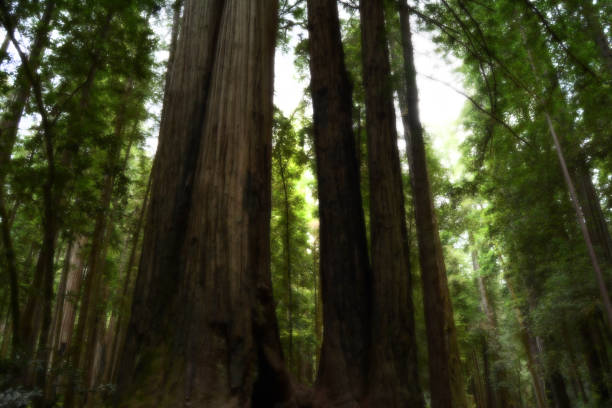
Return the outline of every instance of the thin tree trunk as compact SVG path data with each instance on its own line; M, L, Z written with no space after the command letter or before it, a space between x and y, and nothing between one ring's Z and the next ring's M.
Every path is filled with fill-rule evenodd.
M76 369L83 369L82 383L86 386L90 383L93 369L95 350L100 317L102 311L98 303L102 286L104 261L106 255L109 215L112 199L113 188L118 171L105 175L99 208L91 241L91 249L88 262L88 271L85 281L83 294L75 336L76 335L71 361ZM107 163L111 166L119 160L126 121L125 115L121 112L117 112L117 116L115 120L114 139L107 157ZM70 408L75 404L75 384L72 380L68 385L64 403L65 407ZM123 99L127 101L134 85L129 81L123 95ZM84 402L88 401L89 394L86 394Z
M147 187L144 198L132 236L130 253L126 269L126 275L123 286L119 319L117 333L114 341L113 350L112 366L109 380L110 384L115 382L118 359L122 352L125 339L125 333L130 317L130 310L132 295L130 289L132 286L131 281L131 277L136 261L136 254L139 247L140 238L143 227L143 222L148 206L152 178L149 174L149 179L147 183Z
M17 136L19 124L23 115L26 103L30 95L32 85L27 76L26 72L26 68L23 63L18 70L16 81L15 79L16 88L10 98L7 109L0 119L0 186L4 186L7 168ZM46 48L48 42L51 25L55 12L56 0L47 1L28 55L28 61L29 69L33 72L37 72L41 58ZM14 26L17 22L10 22ZM6 39L11 37L7 34Z
M15 83L17 87L10 99L7 110L0 119L0 203L2 214L0 214L0 223L11 284L11 296L18 300L17 270L10 235L10 229L4 199L5 195L4 186L14 145L16 141L19 125L33 84L29 76L36 72L39 66L41 57L47 45L49 32L55 9L55 0L49 0L46 4L27 59L28 63L22 62ZM32 356L35 342L35 334L22 330L31 328L30 321L25 326L21 320L13 323L13 354L22 353L28 358ZM9 18L6 14L4 24L7 33L6 38L11 38L16 21L5 21ZM43 283L42 279L34 279L32 290L40 297ZM12 308L13 319L22 319L18 306L13 303Z
M596 399L598 404L604 405L609 403L611 399L609 385L606 381L606 371L603 364L597 349L597 344L598 342L593 332L592 322L587 321L580 323L580 332L584 342L584 349L585 361L588 371L591 383L595 398L590 399Z
M367 386L368 353L370 349L371 327L371 289L372 279L368 257L364 217L360 191L359 170L356 159L355 138L352 129L352 112L351 87L345 66L340 34L340 27L336 2L325 0L309 0L307 4L308 14L311 83L314 117L314 138L319 198L321 287L323 302L324 333L316 389L320 403L330 406L356 407L365 395Z
M409 250L406 225L401 169L399 156L387 38L385 30L384 0L362 0L360 6L363 76L365 92L369 173L371 250L373 283L372 294L373 303L371 329L371 342L367 403L373 407L424 407L424 402L418 379L418 374Z
M85 250L87 239L84 235L79 235L75 238L74 247L71 254L66 287L66 291L62 314L60 332L58 338L58 343L55 351L59 358L63 358L67 349L71 346L72 338L77 307L80 295L83 272L86 263Z
M486 318L485 336L484 341L491 344L487 344L487 353L493 361L493 370L492 377L495 383L491 389L493 393L494 401L493 407L505 408L513 405L511 394L508 384L509 375L499 355L501 348L500 338L495 308L491 301L485 278L480 273L477 250L472 250L472 261L473 269L477 277L477 281L481 299L481 306Z
M283 161L283 158L279 148L277 156L277 160L279 168L283 193L283 203L285 216L284 235L283 239L284 243L285 265L285 282L288 328L289 339L286 360L287 358L287 365L291 370L293 367L293 318L292 279L292 254L290 230L290 207L288 189L286 177L286 165Z
M527 357L527 366L532 378L538 408L548 408L549 406L546 394L543 380L538 369L536 358L536 352L535 347L533 347L534 342L524 321L520 311L515 305L515 312L520 329L519 336ZM506 284L513 299L516 303L518 300L517 296L515 293L513 287L508 279L506 279Z
M473 349L471 359L473 367L472 368L473 375L472 380L474 395L475 404L477 408L487 408L486 401L486 393L479 363L478 356Z
M418 95L407 0L400 0L399 5L401 34L403 51L406 98L400 98L401 106L413 194L423 289L428 347L432 402L432 408L451 407L465 408L467 406L456 332L444 261L427 169L424 139L418 111Z
M53 365L59 340L61 328L61 322L63 314L63 309L66 292L67 281L70 268L70 262L74 245L74 238L69 238L65 255L61 274L56 297L55 308L49 342L51 350L49 356L49 365Z
M603 309L607 319L608 327L612 329L612 305L605 280L600 265L592 240L579 199L567 165L563 151L548 108L542 101L538 101L543 105L545 118L553 141L565 182L569 192L570 200L575 211L576 215L585 243L594 272L602 303ZM523 28L521 26L521 34L527 53L527 58L534 76L537 81L540 77L536 65ZM608 242L603 243L608 245Z
M80 295L80 289L83 271L85 264L84 248L86 244L86 239L84 235L79 235L71 241L72 244L67 256L65 291L58 291L57 309L56 310L58 320L57 322L55 338L52 344L51 354L49 360L49 364L52 367L47 389L46 396L48 401L54 401L56 397L55 392L58 380L61 381L61 369L65 361L66 350L70 347L76 314L76 309Z
M22 348L20 325L19 290L19 281L14 250L7 217L4 196L4 186L0 184L0 224L2 240L2 247L5 257L9 284L10 300L10 312L12 324L12 353L13 359L17 357Z

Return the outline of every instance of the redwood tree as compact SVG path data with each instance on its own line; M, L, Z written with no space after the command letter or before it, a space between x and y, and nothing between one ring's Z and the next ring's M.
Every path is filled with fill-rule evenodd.
M141 262L134 295L134 303L118 378L120 406L233 406L269 407L290 400L290 388L280 349L269 272L270 156L272 120L273 66L277 4L267 0L187 0L169 81L160 131L160 140L153 177Z
M363 78L365 91L370 197L370 219L373 290L372 348L370 354L368 402L374 407L423 407L424 403L418 379L415 331L411 291L410 260L406 223L401 171L397 141L397 136L388 48L385 30L384 0L361 0L360 7L362 42Z
M433 408L450 407L462 408L467 406L451 301L447 280L445 265L427 168L423 130L420 122L418 106L418 93L409 18L408 6L405 0L400 0L399 7L402 45L403 51L405 90L404 97L400 99L411 181L414 203L423 293L429 361L430 387Z
M352 130L352 112L351 87L345 65L341 40L337 4L330 0L308 0L308 16L311 88L314 116L314 140L316 159L319 200L320 232L320 269L323 304L324 334L317 383L318 399L327 401L328 406L355 407L364 396L367 385L367 354L370 349L371 273L368 260L367 245L354 134Z

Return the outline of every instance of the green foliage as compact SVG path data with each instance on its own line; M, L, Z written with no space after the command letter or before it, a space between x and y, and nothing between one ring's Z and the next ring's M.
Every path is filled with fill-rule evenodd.
M274 292L277 303L277 312L281 341L289 367L298 378L307 382L313 382L320 339L316 337L315 321L318 285L318 265L315 260L318 254L315 245L317 234L314 207L314 203L308 201L308 195L312 189L312 157L302 131L296 128L298 111L288 119L277 109L274 117L272 165L271 263Z

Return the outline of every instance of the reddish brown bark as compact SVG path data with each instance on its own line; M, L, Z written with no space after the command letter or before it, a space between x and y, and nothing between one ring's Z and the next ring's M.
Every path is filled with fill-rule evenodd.
M406 97L400 99L414 204L423 292L429 360L431 400L432 408L463 407L467 406L453 314L444 261L427 168L422 126L420 122L418 106L418 96L408 9L406 2L402 0L399 7L405 75Z
M352 113L351 86L345 66L341 41L337 5L335 1L325 0L308 0L308 10L311 87L314 115L314 139L316 158L319 201L320 231L320 267L323 308L324 334L317 381L318 398L329 406L356 406L365 395L367 384L368 353L370 348L371 285L372 281L367 252L364 218L360 193L359 171L356 159L355 140L352 129Z
M410 259L407 234L403 191L391 81L391 73L385 28L384 5L383 0L361 0L360 11L362 37L363 75L365 94L369 173L371 250L373 283L372 290L372 315L371 332L372 338L369 367L367 405L374 407L423 407L424 403L418 378L416 344L411 290Z
M151 190L151 203L147 219L142 257L134 295L132 314L119 370L120 407L153 406L166 407L189 406L267 407L290 400L290 388L281 355L269 271L270 164L274 46L276 30L276 2L264 1L215 0L211 1L187 0L181 30L169 81Z

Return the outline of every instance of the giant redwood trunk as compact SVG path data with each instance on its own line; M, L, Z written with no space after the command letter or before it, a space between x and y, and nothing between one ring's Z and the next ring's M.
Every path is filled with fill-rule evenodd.
M356 159L355 141L352 129L352 113L351 86L345 66L340 34L337 4L331 0L308 0L308 17L311 87L314 116L314 134L319 200L320 232L320 264L324 333L317 382L317 397L325 406L354 407L364 398L367 384L367 354L370 348L370 289L372 280L368 258L364 219L360 190L359 171Z
M424 403L418 379L416 344L411 289L409 251L402 182L392 90L390 66L385 28L384 0L361 0L360 5L362 40L363 74L365 93L369 170L371 251L373 284L372 303L372 346L370 353L368 404L373 407L423 407Z
M282 359L269 274L270 164L272 119L273 67L277 4L269 0L187 0L175 58L170 75L151 190L151 202L147 218L140 268L136 283L132 313L118 375L120 407L270 407L290 400L290 387Z
M433 408L462 407L467 406L456 334L445 266L426 163L426 158L422 127L420 121L418 107L418 97L408 10L406 0L399 2L401 33L405 75L406 98L401 98L402 118L406 140L407 152L415 211L417 235L421 270L429 361L431 402Z

